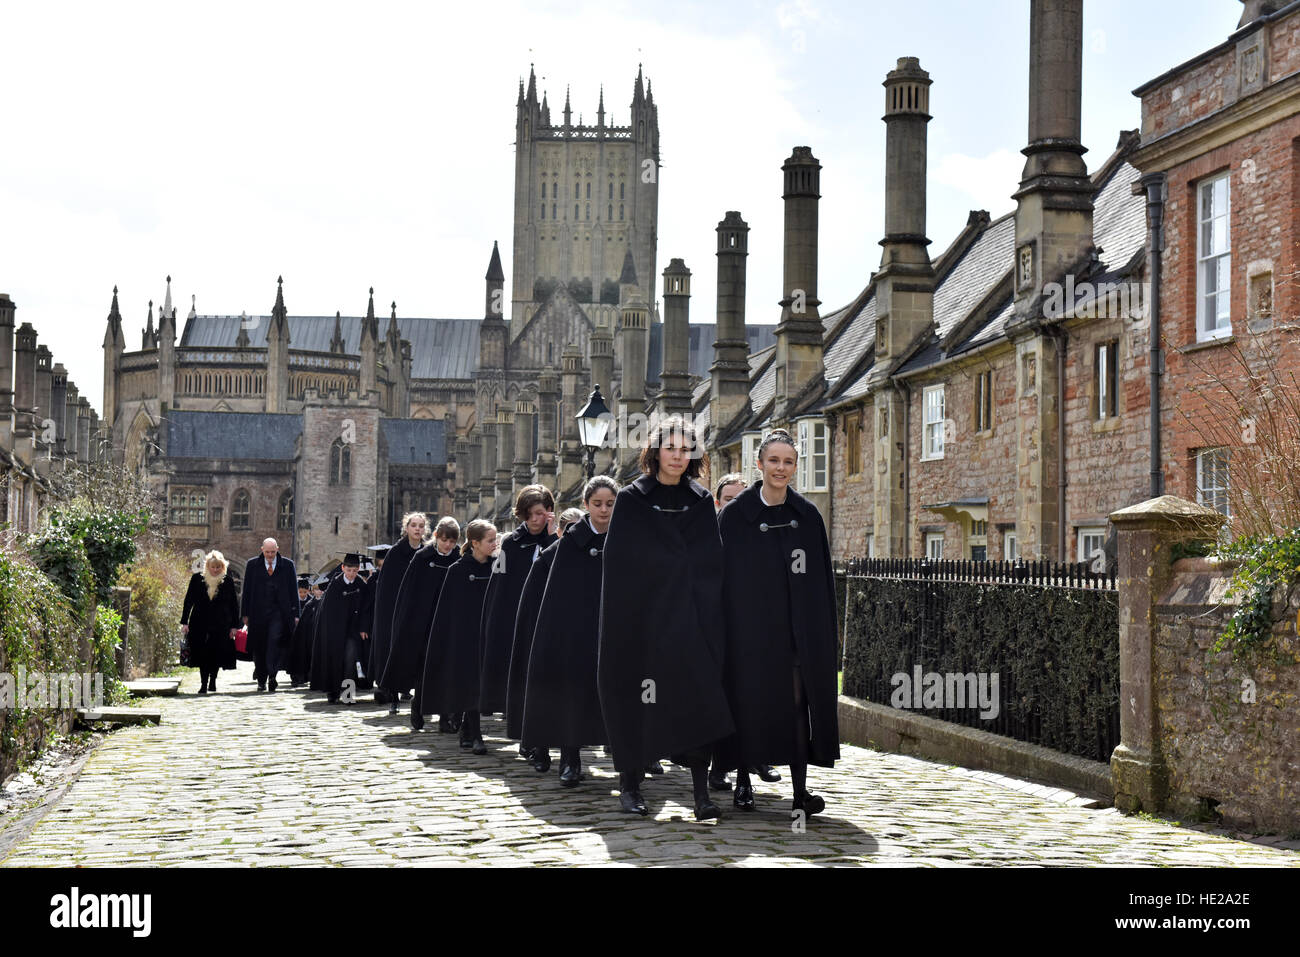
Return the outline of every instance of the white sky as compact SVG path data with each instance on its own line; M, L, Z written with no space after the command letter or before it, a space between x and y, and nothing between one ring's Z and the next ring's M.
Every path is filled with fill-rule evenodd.
M823 164L819 282L824 311L851 300L878 265L883 220L883 77L900 56L918 56L933 78L929 135L929 236L937 256L977 207L999 215L1012 209L1026 135L1028 3L1022 0L837 3L821 0L721 3L531 3L6 3L0 10L0 285L98 410L102 400L102 338L113 285L118 284L129 350L139 349L149 299L160 305L169 273L181 327L194 293L200 313L267 314L281 273L293 315L363 314L370 285L383 316L394 299L400 315L478 318L492 241L500 240L507 278L511 273L514 111L519 79L533 62L557 118L568 84L575 111L593 122L601 82L609 121L626 124L638 61L643 63L659 107L662 162L658 261L682 256L693 273L692 318L712 322L715 303L715 226L727 209L739 209L751 226L747 320L775 323L781 291L781 164L794 145L809 145ZM1242 8L1229 0L1086 0L1083 139L1092 169L1112 151L1120 130L1139 126L1135 87L1229 36Z

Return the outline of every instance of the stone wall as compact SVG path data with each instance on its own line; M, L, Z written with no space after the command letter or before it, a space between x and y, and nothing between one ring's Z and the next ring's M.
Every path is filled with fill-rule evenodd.
M1164 759L1168 770L1169 810L1184 817L1215 813L1234 826L1288 833L1300 830L1300 644L1296 632L1300 600L1275 605L1277 660L1265 655L1242 657L1211 650L1237 608L1224 600L1230 573L1202 559L1185 559L1175 564L1173 580L1157 606L1153 661L1154 695Z

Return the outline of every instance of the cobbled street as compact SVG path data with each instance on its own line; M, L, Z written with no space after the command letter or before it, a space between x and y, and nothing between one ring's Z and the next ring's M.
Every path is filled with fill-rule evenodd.
M966 771L847 745L835 770L810 769L810 788L826 797L828 809L795 834L788 816L788 780L771 786L756 782L757 813L741 814L721 795L722 821L697 824L691 811L689 774L675 767L643 788L652 813L644 819L618 813L613 769L601 750L583 752L587 779L575 790L559 788L556 767L543 776L519 759L516 746L502 740L500 719L484 719L489 754L480 758L459 750L455 735L410 732L405 711L396 717L364 698L355 707L329 706L321 695L283 688L271 696L256 693L248 663L221 675L216 696L195 697L197 674L186 677L180 697L151 701L163 711L163 724L117 730L90 756L76 782L1 863L6 867L67 865L304 866L341 865L873 865L896 866L1027 865L1300 865L1297 853L1104 810L1087 809L1009 789Z

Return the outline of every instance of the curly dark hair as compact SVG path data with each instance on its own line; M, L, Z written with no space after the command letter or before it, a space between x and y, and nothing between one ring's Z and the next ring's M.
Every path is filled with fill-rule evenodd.
M691 448L691 455L684 476L693 480L699 477L704 466L704 453L701 447L694 427L679 415L673 415L655 423L639 456L638 465L643 473L657 476L659 469L659 453L665 439L680 436Z

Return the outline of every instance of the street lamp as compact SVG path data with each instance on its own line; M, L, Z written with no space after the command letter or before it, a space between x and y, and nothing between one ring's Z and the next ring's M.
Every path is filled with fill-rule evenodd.
M595 471L595 451L603 446L611 423L612 415L600 393L599 384L594 384L593 390L586 405L576 415L580 439L587 452L586 471L586 479L593 478Z

